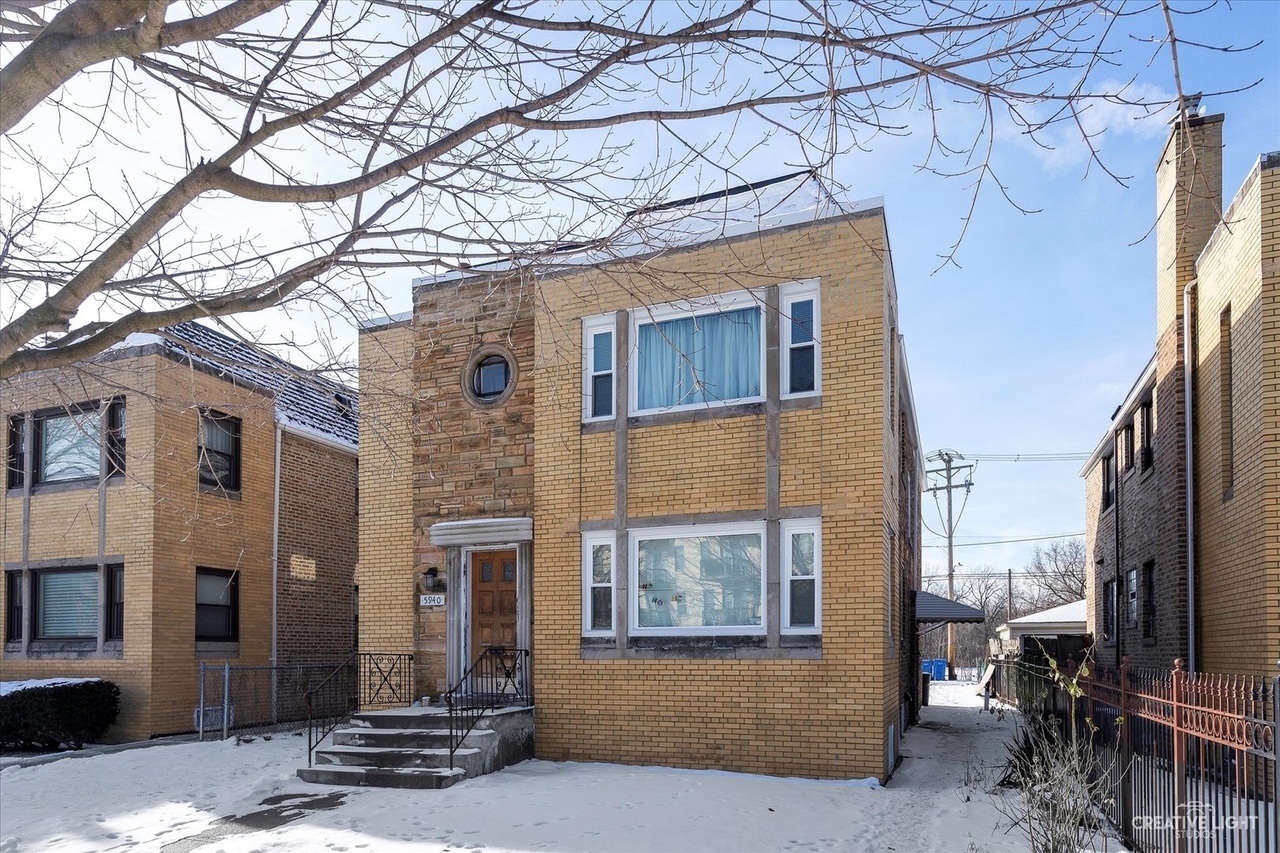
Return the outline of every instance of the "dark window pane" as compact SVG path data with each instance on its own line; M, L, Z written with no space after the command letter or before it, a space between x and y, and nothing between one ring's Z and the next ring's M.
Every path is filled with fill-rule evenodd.
M106 640L118 640L123 639L124 572L122 566L108 567L108 584L107 621Z
M791 324L791 336L790 341L793 345L811 342L813 338L813 312L814 304L812 300L803 300L792 303L790 310Z
M607 630L612 628L612 589L608 587L593 587L591 591L592 610L591 621L592 630Z
M229 607L225 607L209 605L198 605L196 609L196 630L197 638L206 639L226 639L230 637L230 619L231 611Z
M790 627L813 627L815 623L815 581L811 579L791 581L790 594Z
M8 460L8 488L13 489L21 488L24 484L25 472L25 416L13 416L9 418L7 462Z
M503 561L503 581L506 582L514 583L516 579L516 567L514 561L508 561Z
M485 583L492 582L493 578L493 562L481 562L481 582Z
M592 343L593 357L592 371L596 373L607 372L612 370L613 353L612 348L612 332L602 332L594 334Z
M509 379L509 365L503 357L494 355L487 357L477 366L473 381L473 389L477 396L483 399L487 399L499 396L507 387Z
M23 604L23 575L19 572L7 572L6 577L6 620L5 641L18 641L22 639Z
M806 346L790 349L790 365L789 388L790 393L798 393L811 391L815 390L815 347L811 344Z
M613 375L609 373L592 377L592 396L591 417L604 417L613 413Z

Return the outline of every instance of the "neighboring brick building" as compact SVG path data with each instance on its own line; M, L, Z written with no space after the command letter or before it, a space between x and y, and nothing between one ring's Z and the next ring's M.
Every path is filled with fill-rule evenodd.
M361 648L389 652L415 650L419 692L436 695L454 683L484 645L531 648L538 756L555 759L601 760L827 777L889 775L918 671L909 654L915 626L908 593L919 584L919 494L922 468L884 214L877 202L839 211L807 174L642 211L630 218L614 255L556 255L555 264L416 280L413 313L368 326L361 334ZM419 594L444 589L443 606L419 606Z
M1086 478L1086 546L1090 561L1089 622L1103 662L1113 663L1125 656L1135 665L1169 668L1179 656L1199 670L1271 675L1280 649L1280 507L1280 154L1262 156L1224 214L1222 210L1222 114L1175 124L1157 168L1156 354L1113 416L1111 426L1080 473ZM1188 437L1195 461L1188 471Z
M203 326L185 323L154 335L137 335L96 359L64 369L18 375L0 385L8 465L0 507L5 593L3 680L65 676L103 677L121 685L123 713L108 736L117 741L192 730L200 662L257 664L344 659L355 645L353 572L356 560L357 407L352 392Z

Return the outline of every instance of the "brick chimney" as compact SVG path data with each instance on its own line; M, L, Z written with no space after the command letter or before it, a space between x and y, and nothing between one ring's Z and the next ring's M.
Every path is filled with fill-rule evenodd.
M1157 341L1170 331L1178 335L1181 349L1180 330L1173 327L1181 314L1183 289L1195 276L1194 264L1220 220L1222 213L1222 114L1202 117L1191 115L1184 129L1182 119L1176 119L1156 169L1157 217ZM1192 100L1188 99L1189 112L1193 111Z

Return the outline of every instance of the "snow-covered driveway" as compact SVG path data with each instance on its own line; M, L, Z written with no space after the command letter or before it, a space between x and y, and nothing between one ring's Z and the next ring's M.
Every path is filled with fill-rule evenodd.
M305 741L286 734L263 740L158 746L27 767L9 767L0 772L0 853L35 851L161 851L165 853L279 851L547 851L582 853L636 851L1006 851L1026 849L1020 837L997 828L1000 818L985 792L991 779L965 781L974 771L998 761L1012 724L982 713L970 684L935 684L920 726L910 730L902 748L904 760L886 789L857 784L660 768L532 761L437 792L317 786L302 783L293 773L305 757Z

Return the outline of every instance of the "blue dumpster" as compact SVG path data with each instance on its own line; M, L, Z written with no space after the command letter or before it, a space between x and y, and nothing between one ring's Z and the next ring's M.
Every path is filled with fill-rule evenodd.
M947 661L944 659L932 659L933 668L931 673L933 681L945 681L947 678Z
M927 674L932 676L933 668L933 659L921 659L921 670L922 674Z

